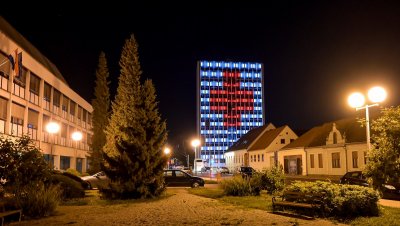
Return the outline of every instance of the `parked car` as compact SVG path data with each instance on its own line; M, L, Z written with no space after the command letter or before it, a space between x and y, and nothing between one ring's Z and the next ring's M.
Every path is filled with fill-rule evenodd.
M343 176L341 177L340 182L342 184L346 184L364 186L368 188L369 184L366 178L362 173L362 171L350 171L352 172L348 172ZM383 198L394 199L400 199L400 183L387 183L382 185L382 194Z
M220 173L223 174L229 174L229 169L226 167L221 167L219 170Z
M164 170L164 177L166 185L167 186L184 186L191 187L196 188L194 187L204 186L205 182L202 178L193 176L181 170L176 170L172 169L170 170Z
M255 170L252 167L248 166L241 166L239 170L239 172L242 176L243 177L250 177L254 174Z
M81 177L83 181L87 182L88 184L88 188L91 189L95 188L99 188L99 186L104 186L110 182L110 180L103 171L102 171L95 174L88 176Z

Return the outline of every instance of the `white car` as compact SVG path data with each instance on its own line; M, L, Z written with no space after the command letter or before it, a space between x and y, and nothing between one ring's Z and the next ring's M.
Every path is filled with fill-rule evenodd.
M107 185L108 184L110 180L103 171L102 171L95 174L88 176L81 177L82 180L87 182L89 185L89 189L98 188L103 186L103 187Z

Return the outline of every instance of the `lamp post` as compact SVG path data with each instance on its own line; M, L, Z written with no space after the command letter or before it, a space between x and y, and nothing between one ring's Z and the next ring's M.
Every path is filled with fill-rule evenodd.
M51 165L54 169L54 163L53 150L54 138L54 134L58 132L60 128L59 124L55 122L49 122L46 126L46 131L51 134L52 139L51 143L50 141L51 147L50 159L51 161Z
M366 111L366 135L367 145L367 149L369 152L371 148L370 139L370 134L369 113L369 108L371 107L378 106L380 102L384 101L386 98L387 94L385 90L381 87L372 87L368 92L368 96L369 100L374 104L367 105L369 104L364 105L365 101L365 99L364 95L358 92L352 94L348 97L348 101L349 105L357 110L365 109Z
M171 151L171 149L167 147L165 147L164 150L164 154L167 155L168 159L167 164L167 169L171 168L170 167L169 165L171 165L169 163L170 159L169 155Z
M82 134L81 132L77 131L76 131L71 134L72 141L73 139L76 143L75 155L76 161L77 163L77 153L78 145L78 141L82 140L83 135ZM75 165L76 167L76 164Z
M200 144L200 140L196 139L195 139L193 140L192 140L191 144L194 148L195 153L194 160L194 171L197 175L197 166L196 162L197 156L197 148Z

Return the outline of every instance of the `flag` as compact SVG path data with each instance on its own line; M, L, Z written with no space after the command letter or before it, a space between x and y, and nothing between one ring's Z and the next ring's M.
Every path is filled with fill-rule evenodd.
M15 73L15 76L21 78L22 76L22 52L20 53L18 53L18 49L16 49L15 52L15 65L14 69Z
M12 70L14 70L15 65L13 56L10 54L9 53L8 58L12 67Z

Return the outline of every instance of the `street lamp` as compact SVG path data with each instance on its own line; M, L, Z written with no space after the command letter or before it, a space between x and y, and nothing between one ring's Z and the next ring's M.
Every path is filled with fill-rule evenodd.
M77 149L75 149L75 154L76 162L78 161L77 154L78 145L78 141L82 140L83 135L82 134L81 132L77 131L76 131L72 133L71 136L72 140L76 141L76 147ZM77 169L77 166L76 167Z
M49 134L50 132L51 137L53 137L52 140L52 142L50 142L51 146L51 153L50 155L51 165L54 169L54 162L53 151L54 135L56 132L57 134L60 128L59 124L55 122L49 122L46 126L46 130Z
M169 170L170 166L169 165L169 160L170 160L168 155L169 155L171 151L170 148L166 147L164 149L164 154L168 156L167 166Z
M194 151L195 149L194 164L194 170L195 174L197 171L197 167L195 166L197 166L196 162L197 156L197 148L200 144L200 140L196 139L194 139L193 141L192 139L191 145L195 148Z
M374 106L378 106L379 104L377 103L384 101L386 98L387 94L385 90L381 87L372 87L368 92L368 96L369 100L374 104L367 105L369 104L364 105L365 101L365 99L364 95L358 92L352 94L348 97L348 101L349 105L357 110L365 109L366 111L366 132L367 146L368 152L371 148L370 139L370 135L369 114L369 108Z

